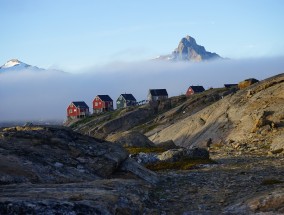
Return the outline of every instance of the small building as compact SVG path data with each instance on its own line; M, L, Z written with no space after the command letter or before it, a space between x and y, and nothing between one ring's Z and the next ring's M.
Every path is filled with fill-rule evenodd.
M228 89L234 88L238 88L238 84L224 84L224 87Z
M136 99L135 98L132 94L121 94L118 98L116 102L117 108L118 109L127 107L131 106L135 106L137 103Z
M168 99L168 94L166 89L149 89L148 96L148 101L159 101L163 100Z
M70 119L83 118L89 115L90 114L88 105L83 101L74 101L76 102L71 102L71 103L67 108L67 118Z
M93 112L95 113L99 113L103 112L112 111L113 109L113 101L110 97L109 95L98 95L94 98L93 103Z
M200 93L206 90L204 88L203 86L190 86L186 92L186 96L190 96L196 93Z

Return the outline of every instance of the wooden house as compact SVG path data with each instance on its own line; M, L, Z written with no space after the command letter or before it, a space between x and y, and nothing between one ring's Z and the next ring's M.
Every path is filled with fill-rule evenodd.
M113 100L107 95L98 95L94 98L93 103L93 112L95 113L99 113L113 110Z
M135 106L137 103L136 99L135 98L132 94L121 94L118 98L116 102L117 108L118 109L127 107L131 106Z
M234 88L238 88L238 84L224 84L224 87L228 89Z
M186 96L190 96L196 93L200 93L206 90L204 88L203 86L191 86L187 89L186 94Z
M149 89L148 96L148 101L159 101L163 100L168 99L168 94L166 89Z
M71 103L67 108L67 117L68 119L83 118L89 115L90 114L88 105L83 101L74 101L76 102L71 102Z

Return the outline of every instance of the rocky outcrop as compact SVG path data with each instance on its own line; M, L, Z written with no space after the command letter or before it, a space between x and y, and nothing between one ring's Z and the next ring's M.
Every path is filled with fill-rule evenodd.
M65 128L43 127L16 127L3 129L0 134L1 162L0 167L1 176L0 183L5 184L26 182L37 183L63 183L78 182L88 180L94 180L100 178L106 178L111 176L128 156L128 153L120 145L111 144L101 140L81 135Z
M182 38L178 45L178 47L174 50L172 54L170 55L159 56L156 60L162 60L181 61L189 61L198 62L206 60L222 59L221 58L218 54L209 52L202 46L198 45L193 37L192 37L188 35L186 37Z
M128 131L126 132L120 133L112 135L107 138L107 140L121 145L124 147L151 147L155 145L146 137L146 136L139 132L133 131Z
M227 207L224 212L226 214L236 214L240 215L253 214L270 214L274 215L279 214L283 214L284 212L284 189L279 189L274 191L262 193L250 198L247 200L240 203L238 203L232 206Z
M58 127L42 127L31 126L27 127L16 127L0 129L0 157L1 161L0 166L0 184L23 183L66 183L88 181L99 179L112 177L120 168L128 158L128 152L122 146L101 140L82 135L78 133L74 132L70 129ZM138 164L137 171L130 170L135 174L137 173L140 178L144 174L139 172Z
M169 161L174 162L179 161L185 159L209 159L209 153L206 149L200 148L195 148L191 149L173 149L166 151L158 156L158 159L161 161Z
M149 139L155 143L160 143L165 141L172 140L177 145L187 147L196 146L207 147L207 141L211 138L213 144L219 143L242 142L253 141L254 139L265 138L268 143L283 132L283 123L284 109L282 108L284 101L284 74L279 75L252 85L231 95L229 95L218 101L179 121L149 136ZM248 91L252 92L248 98L247 95Z
M148 191L150 184L154 184L159 182L159 178L156 174L130 159L128 153L121 145L108 142L77 133L67 128L50 126L50 127L37 126L29 125L31 126L2 128L0 130L0 214L140 214L147 213L146 205L149 200Z

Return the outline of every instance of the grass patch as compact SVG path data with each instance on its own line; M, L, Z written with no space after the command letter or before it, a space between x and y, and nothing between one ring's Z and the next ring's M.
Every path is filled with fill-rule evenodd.
M174 162L160 162L152 164L146 164L145 167L153 171L170 170L187 170L191 169L197 165L202 164L210 164L217 163L210 159L185 159L180 161Z
M75 128L79 126L80 124L84 124L94 119L96 117L93 115L89 116L88 116L79 120L71 125L70 128Z
M165 148L155 147L125 147L126 150L131 154L137 154L141 152L146 153L161 153L167 150L163 149Z
M266 179L262 181L261 185L270 185L279 184L283 183L283 181L276 179L270 178L272 179Z

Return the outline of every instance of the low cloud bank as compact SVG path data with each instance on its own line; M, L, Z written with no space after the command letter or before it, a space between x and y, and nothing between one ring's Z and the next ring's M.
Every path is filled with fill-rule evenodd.
M158 62L120 63L115 63L99 68L93 68L85 70L75 74L52 71L47 70L40 72L36 72L27 70L16 72L8 72L0 74L0 122L11 121L50 120L64 120L66 117L66 109L71 101L85 101L92 111L92 100L98 94L109 94L115 102L121 93L132 93L138 101L146 99L149 88L167 88L170 97L185 93L189 85L202 85L207 89L210 87L222 87L224 83L235 83L251 77L261 80L280 73L284 72L284 57L276 58L254 59L236 60L224 60L200 63L178 63Z

